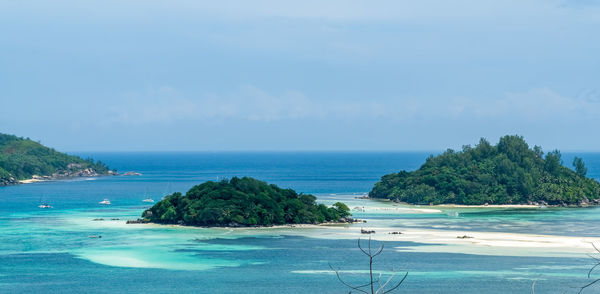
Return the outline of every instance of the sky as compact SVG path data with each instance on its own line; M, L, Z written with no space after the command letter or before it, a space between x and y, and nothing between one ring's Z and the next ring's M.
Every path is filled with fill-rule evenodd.
M62 151L196 151L267 150L284 151L325 150L404 151L457 149L466 144L476 144L482 136L495 143L501 135L520 134L531 144L566 151L600 151L600 0L473 0L363 1L343 0L167 1L141 0L63 1L0 1L0 132L31 138Z

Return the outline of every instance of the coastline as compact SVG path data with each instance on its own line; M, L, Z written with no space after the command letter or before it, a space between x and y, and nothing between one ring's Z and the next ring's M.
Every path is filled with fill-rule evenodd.
M140 225L169 227L184 228L216 229L228 229L241 230L248 229L252 230L261 229L272 229L293 228L297 228L301 229L312 228L335 227L346 225L350 225L358 223L367 223L363 220L355 220L355 222L326 222L318 224L287 224L267 226L198 226L178 224L165 224L150 222L145 222L134 220L128 220L124 223L127 225Z
M592 202L585 204L581 204L577 205L573 204L488 204L478 205L456 204L449 203L445 204L434 204L430 205L422 204L415 204L404 202L394 202L388 199L368 198L362 198L360 199L378 201L384 203L391 203L404 205L420 209L427 210L426 206L427 207L432 208L556 208L560 207L565 208L578 208L593 207L600 206L600 203L596 202Z
M261 235L281 235L300 236L312 238L342 240L371 239L377 241L412 242L423 245L400 247L393 247L398 253L408 251L421 252L456 253L482 255L513 256L566 257L578 256L595 252L592 244L600 244L600 237L516 233L508 232L497 232L450 230L407 228L377 225L341 223L279 225L267 227L210 227L186 226L175 224L158 224L154 223L134 224L126 224L121 221L107 221L103 222L93 222L93 226L115 228L146 229L150 230L167 227L179 230L183 233L207 231L226 231L230 234L243 236L249 233ZM370 234L361 233L362 229L376 231Z
M70 179L91 178L95 178L109 176L129 176L131 175L127 175L113 174L110 173L106 174L92 174L88 175L68 176L61 176L57 177L47 176L35 176L31 178L22 180L15 181L12 185L27 184L43 182L56 181L66 180ZM3 185L6 186L10 186L8 185ZM1 184L0 187L2 186Z
M542 207L540 205L526 204L502 204L480 205L472 205L452 204L441 204L437 205L433 205L433 207L452 208L538 208ZM555 206L547 205L547 207L553 207Z
M422 204L416 204L404 202L395 202L389 199L379 198L364 197L360 198L355 198L357 199L368 200L385 203L399 204L414 207L425 210L429 209L425 207L436 208L540 208L541 204L535 205L537 204L486 204L478 205L456 204L451 203L430 205ZM559 205L543 205L549 207L562 207ZM572 207L577 207L576 205Z
M27 184L41 182L51 181L50 179L46 179L30 178L31 179L20 180L19 179L18 184Z

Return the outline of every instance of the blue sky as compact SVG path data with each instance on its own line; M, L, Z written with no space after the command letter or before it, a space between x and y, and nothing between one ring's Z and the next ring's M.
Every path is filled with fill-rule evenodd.
M523 1L460 0L456 1L157 1L22 1L0 1L0 131L29 137L63 151L248 150L440 150L476 143L481 136L495 142L503 134L521 134L531 143L550 149L600 151L600 1Z

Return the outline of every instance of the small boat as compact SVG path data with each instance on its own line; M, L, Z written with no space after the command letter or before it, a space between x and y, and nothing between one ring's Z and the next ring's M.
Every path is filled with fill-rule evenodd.
M147 199L142 200L142 202L152 203L156 202L154 200L150 198L145 198Z
M99 204L106 205L111 205L111 203L108 199L104 199L104 200L99 202Z
M37 207L45 209L49 208L52 208L52 206L46 203L43 203Z
M88 236L88 238L102 238L102 236L100 235L92 235Z

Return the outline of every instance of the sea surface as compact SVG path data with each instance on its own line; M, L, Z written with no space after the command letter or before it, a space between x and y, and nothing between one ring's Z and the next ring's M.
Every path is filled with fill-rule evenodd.
M357 231L365 223L334 228L286 228L248 229L198 228L152 225L125 225L125 219L136 219L149 204L141 201L149 197L157 201L167 194L177 191L184 192L194 185L210 180L219 180L236 176L248 176L317 196L319 202L327 204L342 200L352 207L366 207L365 212L353 211L355 217L367 220L367 224L382 224L399 229L429 229L471 232L500 232L565 236L600 237L600 208L565 209L453 208L430 213L407 213L402 210L372 211L369 207L389 204L355 198L365 194L382 175L392 172L417 169L431 153L303 152L255 152L251 153L219 152L213 153L78 153L84 157L94 157L123 172L130 171L141 172L142 176L104 177L45 182L0 188L0 293L346 293L350 290L340 283L329 265L340 269L340 275L350 283L367 283L368 260L357 247L357 239L344 237L339 230ZM401 276L408 272L406 280L394 293L531 293L535 281L535 293L578 293L576 287L594 281L586 276L594 262L587 254L540 256L532 249L530 256L516 255L509 250L491 249L485 255L474 252L446 252L444 244L432 245L398 238L393 241L373 241L373 247L384 244L384 251L374 261L375 272L385 280L395 271ZM588 176L600 179L600 153L564 154L563 159L567 166L576 155L582 157L588 167ZM52 209L37 208L43 201L53 205ZM582 293L600 293L600 286L586 290ZM109 198L113 205L103 206L97 202Z

